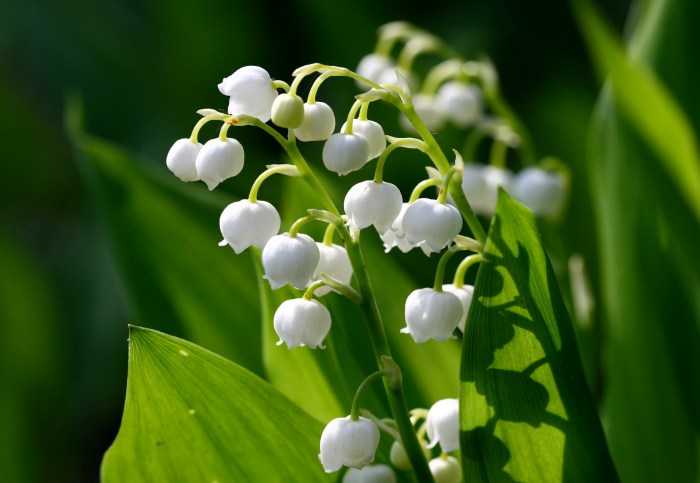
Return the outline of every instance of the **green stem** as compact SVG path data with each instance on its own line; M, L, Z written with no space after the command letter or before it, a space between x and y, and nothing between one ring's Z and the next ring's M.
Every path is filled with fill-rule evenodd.
M458 288L462 288L464 286L464 282L465 276L469 268L475 264L483 261L483 256L480 254L474 254L468 256L460 262L456 270L453 281L453 285Z
M390 351L379 312L361 251L359 243L351 239L344 226L342 229L347 251L351 262L362 300L360 307L367 324L371 344L379 367L383 367L381 356L391 356ZM433 478L411 422L403 393L402 387L390 387L385 378L384 382L386 394L403 443L417 477L419 481L432 482Z
M359 241L353 240L345 226L338 224L337 229L344 242L358 285L361 299L359 306L367 325L371 344L379 368L383 370L384 364L382 357L391 357L390 350L369 278L365 262L360 249ZM426 459L411 422L401 385L390 385L385 377L384 384L387 398L408 456L419 481L429 483L434 481ZM265 130L279 142L297 168L302 178L316 194L327 211L335 215L341 216L325 188L315 175L300 152L295 142L288 141L275 130L255 118L250 118L248 122Z
M362 105L366 101L356 100L349 111L346 122L345 127L344 134L352 134L353 124L354 119L358 111Z
M448 248L443 254L440 259L438 266L436 270L434 284L433 289L437 292L441 292L444 278L444 274L447 263L452 256L456 253Z
M424 152L427 147L423 141L412 138L401 138L395 140L383 151L378 160L375 171L374 182L381 183L383 178L383 168L390 153L399 148L403 147L411 149L418 149Z
M198 121L195 125L192 131L190 138L191 142L198 143L198 136L199 132L204 125L208 122L214 120L226 120L232 117L228 114L214 114L205 116Z
M368 119L368 111L370 102L362 103L359 114L358 119L364 121Z
M227 139L227 133L232 124L228 122L224 122L220 130L219 136L219 140L222 141L226 141Z
M325 283L323 280L319 280L315 282L308 286L303 295L302 298L306 300L311 300L316 289L317 289L325 285Z
M502 169L506 167L506 158L508 145L502 139L496 138L493 142L491 147L490 158L489 164L495 167Z
M329 224L326 229L324 235L322 243L326 246L332 246L333 244L333 237L336 229L336 225L334 224Z
M437 179L426 179L417 184L413 190L410 196L408 203L410 204L414 202L419 199L421 195L424 190L430 187L436 186L440 186L442 183L442 181Z
M289 238L294 238L297 236L298 232L302 226L312 221L316 220L315 216L309 215L304 217L300 218L294 222L290 228L289 233Z
M290 92L290 88L289 84L284 81L280 80L276 80L272 82L272 85L274 89L282 89L286 92Z
M359 419L360 405L360 401L363 394L367 387L373 382L379 378L384 376L384 372L385 371L381 370L373 373L363 380L357 390L352 403L351 414L350 413L351 420L356 421Z
M339 75L339 73L332 71L326 71L317 78L312 85L307 98L307 103L312 104L316 102L315 100L318 90L323 82L330 77Z
M524 165L532 165L536 163L536 156L533 144L529 133L523 123L503 98L498 93L496 95L488 99L488 104L492 111L500 117L504 119L520 138L520 145L519 150L521 154Z
M457 168L453 167L449 169L442 182L440 191L437 200L438 203L442 204L446 204L446 199L447 193L449 189L450 183L452 179L457 172Z
M253 203L257 202L257 198L258 192L262 184L266 179L275 174L283 174L289 176L299 176L300 174L299 170L293 165L279 165L270 168L260 174L251 187L248 200Z

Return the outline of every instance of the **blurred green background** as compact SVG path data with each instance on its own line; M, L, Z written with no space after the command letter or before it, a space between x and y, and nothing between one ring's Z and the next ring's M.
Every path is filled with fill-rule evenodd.
M590 200L585 159L588 126L600 87L568 3L551 0L538 2L494 1L372 2L255 2L77 1L35 0L6 7L0 20L0 99L4 176L0 177L0 470L4 481L96 481L101 457L117 433L126 383L127 322L163 330L179 336L188 335L168 320L142 320L125 285L123 261L116 256L102 212L88 187L91 177L66 136L63 122L67 98L82 100L86 132L126 148L148 170L168 177L164 159L172 141L188 135L201 107L225 109L227 100L217 92L216 83L242 65L264 66L273 76L287 81L295 67L315 61L351 67L374 47L376 28L390 20L406 20L438 35L468 59L483 53L491 58L499 71L503 93L529 127L540 155L556 155L571 166L575 182L567 218L559 227L542 226L555 263L562 267L571 253L583 254L596 296L600 294L596 232ZM279 162L279 148L257 132L241 132L247 163L268 164ZM601 401L605 381L599 378L600 330L582 334L582 346L594 392ZM319 99L337 107L337 120L356 91L350 81L336 81L321 89ZM243 197L258 171L249 170L216 189ZM600 6L620 33L631 5L618 0ZM419 162L405 167L388 163L387 177L407 183L422 175ZM420 284L432 278L433 262L418 258L406 267ZM217 219L210 220L212 243L218 241ZM191 246L191 257L197 258L197 246ZM387 116L388 126L395 126L395 118ZM204 184L195 188L206 194Z

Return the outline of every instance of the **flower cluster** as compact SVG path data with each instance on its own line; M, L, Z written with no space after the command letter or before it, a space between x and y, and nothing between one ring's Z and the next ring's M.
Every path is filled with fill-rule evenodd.
M182 181L202 180L210 190L243 170L244 150L240 143L227 135L231 127L254 126L270 134L286 152L292 163L267 166L252 185L248 198L230 203L220 216L221 246L230 246L237 255L251 247L259 251L265 280L273 291L287 285L304 292L299 297L284 301L277 309L272 320L281 346L321 348L331 328L331 313L320 300L332 290L370 308L372 293L359 245L361 232L373 226L388 252L395 247L405 253L419 247L425 255L441 254L433 287L416 289L405 300L405 332L417 343L452 339L457 329L465 333L474 287L464 284L466 269L480 261L485 234L478 216L493 216L499 187L509 191L541 217L559 217L566 199L567 173L552 157L535 164L521 125L499 110L497 78L490 63L446 59L429 73L417 92L418 78L412 71L412 62L420 53L437 51L438 40L405 24L392 24L384 30L376 51L362 59L355 72L345 68L319 64L304 65L294 72L291 84L273 78L260 66L242 66L217 86L228 99L227 113L204 109L189 138L177 140L168 153L166 165ZM328 473L348 465L347 481L365 481L364 477L393 481L393 470L385 465L371 465L380 437L377 421L356 415L362 383L351 416L331 420L321 436L320 462ZM462 477L456 460L446 453L459 449L457 399L440 400L426 414L422 431L430 440L421 447L427 454L439 443L443 454L424 467L439 481L457 481ZM312 208L281 234L282 220L274 204L258 199L258 193L265 180L276 174L300 178L317 192L321 206ZM346 192L340 212L299 149L299 143L324 142L319 165L340 176L361 170L376 159L373 177L355 184ZM399 187L384 179L384 167L392 153L400 149L419 150L430 162L428 178L418 183L406 199ZM324 81L336 76L353 78L364 92L358 95L338 131L334 109L315 98ZM387 135L383 126L368 116L371 103L380 101L393 106L399 111L399 124L418 137L395 137ZM468 131L464 150L449 160L431 134L448 123ZM443 277L449 258L460 251L478 252L462 258L452 283L444 284ZM219 136L202 145L197 141L201 127L211 121L222 122ZM392 463L398 469L411 467L399 436L395 435ZM308 222L326 223L327 229L321 242L300 231ZM387 53L396 41L405 41L407 54L394 61ZM490 139L490 164L477 163L480 143ZM381 331L372 331L374 349L384 347L382 357L389 359L388 348ZM525 167L515 174L506 166L516 151ZM297 93L301 82L315 76L305 100ZM396 385L396 372L385 368L380 374ZM381 320L370 310L366 322L381 327ZM439 189L436 197L422 196L429 186Z

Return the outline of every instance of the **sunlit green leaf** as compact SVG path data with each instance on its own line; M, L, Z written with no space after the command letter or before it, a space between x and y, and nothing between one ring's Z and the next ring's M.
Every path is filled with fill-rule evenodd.
M104 458L101 475L105 482L168 481L201 481L206 482L249 481L329 481L318 460L319 440L323 425L303 411L265 382L236 364L191 343L150 329L130 327L129 372L125 411L118 436Z
M203 186L185 185L163 169L155 173L145 168L144 164L115 146L82 133L75 105L69 113L69 127L75 147L83 162L81 166L93 198L105 223L129 297L134 321L146 322L154 328L181 331L193 340L233 359L255 372L261 372L259 316L254 270L248 257L235 257L230 249L216 246L220 238L218 222L221 211L231 200L207 191Z
M502 191L485 247L484 260L479 270L463 348L460 392L462 460L466 481L613 481L617 479L596 410L585 380L571 323L550 264L541 243L533 214Z
M656 158L668 172L700 221L700 158L696 139L692 125L678 102L650 68L626 53L623 46L588 2L579 1L574 3L586 39L601 76L608 78L614 94L614 99L624 117L657 154ZM649 2L657 4L646 10L655 9L658 16L668 2Z

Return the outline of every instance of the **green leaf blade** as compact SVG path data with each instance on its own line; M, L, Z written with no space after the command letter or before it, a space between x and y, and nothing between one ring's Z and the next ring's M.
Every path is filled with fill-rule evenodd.
M533 214L502 191L485 249L485 258L479 271L462 354L460 405L460 424L464 475L466 481L616 481L617 477L594 405L583 374L572 326L551 267L541 244Z
M105 456L102 467L102 478L104 482L138 481L295 481L302 477L306 481L330 481L317 459L319 440L323 426L263 381L239 366L189 342L148 329L131 327L129 373L125 410L119 434Z

